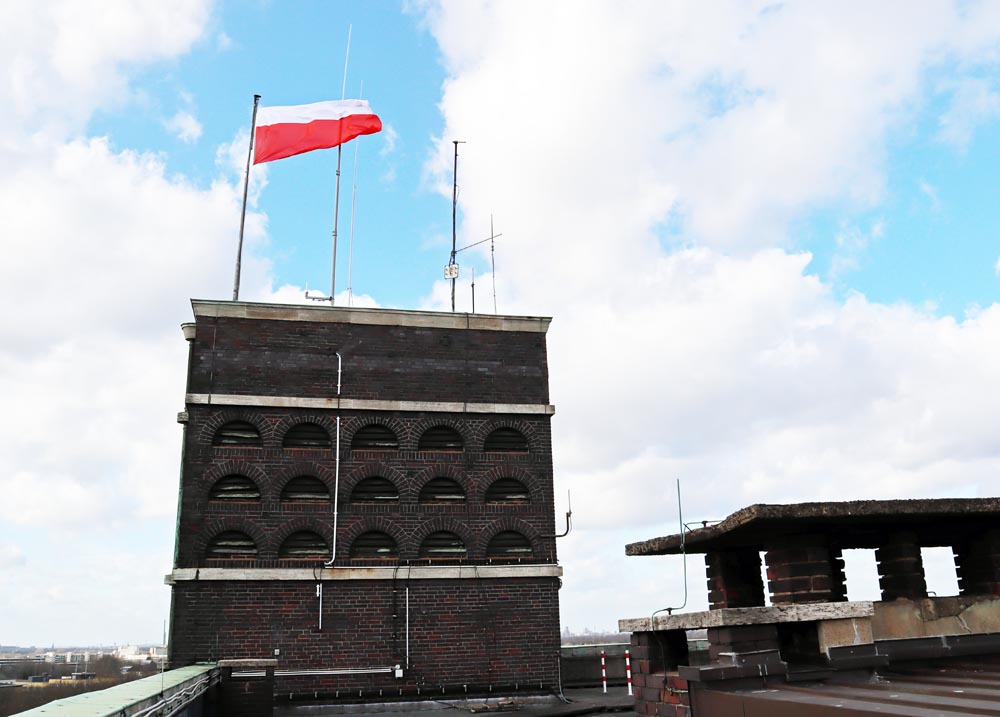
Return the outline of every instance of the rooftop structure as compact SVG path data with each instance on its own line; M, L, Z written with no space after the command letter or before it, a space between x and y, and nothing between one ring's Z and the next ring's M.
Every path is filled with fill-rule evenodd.
M549 398L544 318L204 301L193 301L195 321L183 327L190 346L185 409L179 416L184 432L176 558L167 582L173 587L169 663L174 666L205 660L275 659L275 692L286 697L426 697L460 693L553 688L558 684L560 569L556 556Z
M637 712L648 714L725 717L729 715L820 715L831 714L932 715L991 714L980 711L985 703L1000 700L1000 498L973 499L865 501L749 506L713 525L626 546L627 555L705 554L710 611L680 614L662 613L619 621L619 628L632 633ZM848 602L842 551L851 548L874 548L882 600ZM953 548L961 594L944 597L928 595L920 548L942 546ZM708 628L708 664L693 664L687 650L686 630ZM761 552L766 566L768 602L761 572Z

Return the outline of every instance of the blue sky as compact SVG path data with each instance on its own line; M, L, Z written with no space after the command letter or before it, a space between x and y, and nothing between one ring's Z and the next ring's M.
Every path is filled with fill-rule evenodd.
M348 28L352 30L347 96L365 94L386 129L344 147L337 293L346 290L354 150L359 152L353 288L358 304L448 310L448 284L440 278L450 250L452 139L460 139L459 246L485 238L495 218L497 275L491 278L488 244L461 254L458 310L468 310L470 268L477 269L477 308L491 307L487 288L495 277L500 312L553 316L548 341L552 392L557 514L572 490L575 531L561 543L563 625L602 629L677 601L680 566L669 559L625 559L623 544L674 530L674 478L684 484L685 517L713 520L753 502L992 495L1000 467L1000 408L985 399L1000 381L998 161L1000 150L1000 5L988 2L863 3L664 2L246 2L122 0L95 14L73 0L16 1L0 36L0 214L5 220L0 385L9 406L0 429L0 580L0 644L156 642L170 597L162 582L172 556L185 349L177 324L190 319L189 299L230 297L252 94L273 106L340 98ZM336 151L319 151L254 168L241 299L300 303L305 288L328 292ZM938 556L927 561L934 578L953 586L953 570ZM856 597L872 597L872 570L859 563ZM689 576L700 586L702 568L693 560Z

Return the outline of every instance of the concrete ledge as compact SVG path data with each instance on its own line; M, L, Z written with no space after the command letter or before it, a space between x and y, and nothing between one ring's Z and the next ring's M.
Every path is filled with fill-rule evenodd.
M266 407L355 410L421 412L549 415L555 414L555 407L550 404L515 404L381 400L295 397L188 393L185 398L186 404Z
M195 317L217 317L312 322L439 328L546 333L551 321L550 317L534 317L402 310L257 303L192 299L192 305Z
M247 659L222 659L217 662L218 668L231 668L235 669L276 667L278 661L273 658L249 658Z
M508 566L490 565L486 566L449 566L445 567L417 566L350 568L336 568L316 570L311 568L176 568L164 578L167 585L187 581L287 581L388 580L400 579L425 580L539 578L549 578L562 577L563 571L560 565L512 565Z
M693 629L747 625L832 620L849 618L870 617L874 614L874 604L869 601L808 604L739 608L729 608L674 615L658 615L654 618L646 617L618 620L619 630L623 632L645 632L682 629Z

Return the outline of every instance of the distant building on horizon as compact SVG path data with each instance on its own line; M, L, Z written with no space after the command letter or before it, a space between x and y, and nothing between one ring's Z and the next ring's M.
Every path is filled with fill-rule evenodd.
M195 322L183 327L190 346L185 411L179 415L184 431L175 562L167 581L172 587L169 663L172 668L204 660L276 657L276 694L426 697L434 695L554 689L558 686L560 569L556 553L549 391L545 338L550 319L541 318L194 300Z

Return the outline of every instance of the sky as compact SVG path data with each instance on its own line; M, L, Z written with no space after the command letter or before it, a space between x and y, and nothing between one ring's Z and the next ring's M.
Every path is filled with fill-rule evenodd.
M383 119L384 130L343 148L336 295L340 305L447 310L454 140L459 144L458 246L499 234L492 263L488 242L460 253L457 310L470 311L474 270L478 311L501 313L552 316L548 341L558 527L571 493L574 530L560 542L562 626L601 631L685 599L680 557L625 558L624 544L677 531L679 480L685 521L713 520L754 502L996 495L1000 464L1000 403L989 399L1000 385L1000 176L1000 2L587 2L506 1L324 2L107 0L99 11L74 0L12 0L0 29L0 290L6 309L0 316L0 572L0 645L159 643L168 611L180 450L186 347L178 325L191 318L189 298L230 299L253 94L270 106L363 96ZM303 303L305 290L329 294L336 151L321 151L257 166L251 171L241 300ZM871 554L849 556L850 598L878 596ZM929 587L944 595L956 588L947 550L927 553ZM688 560L688 609L705 608L704 566Z

